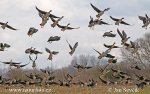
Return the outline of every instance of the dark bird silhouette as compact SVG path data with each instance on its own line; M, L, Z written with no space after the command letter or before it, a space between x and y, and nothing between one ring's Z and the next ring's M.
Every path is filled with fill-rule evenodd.
M6 27L12 30L18 30L12 27L13 26L8 25L8 22L5 23L1 22L0 21L0 25L3 25L1 26L3 30L4 29L6 28Z
M107 8L103 10L103 11L99 9L92 4L90 2L90 4L94 10L98 13L96 16L98 18L100 18L104 13L110 9L111 8Z
M54 41L59 41L61 37L57 36L51 36L48 40L47 42L52 43Z
M129 25L131 25L122 20L125 18L117 19L118 18L113 18L111 15L110 17L114 22L115 20L115 25L118 25L119 27L119 24Z
M111 32L105 32L103 35L103 37L116 37L116 34L111 33L114 31L109 31Z
M58 27L62 29L60 30L63 31L63 32L67 30L78 29L81 27L73 28L68 26L71 24L69 23L65 26L64 26L57 24Z
M46 52L50 54L49 55L48 60L51 60L52 62L53 56L54 55L56 55L60 52L52 51L51 51L47 48L45 48Z
M30 27L28 33L26 34L30 37L31 36L39 30L34 28L35 27Z
M30 55L29 54L29 58L32 62L32 67L35 68L36 68L36 66L37 54L34 60L32 59Z
M113 45L109 45L103 44L106 48L111 48L112 46ZM113 46L113 48L121 48L118 46Z
M5 51L5 48L10 48L10 45L6 43L0 43L0 51Z
M145 16L146 17L140 16L137 17L143 22L143 26L142 27L146 29L147 29L147 28L150 23L150 19L146 13Z
M77 41L73 47L72 47L67 40L66 41L68 44L71 51L68 53L72 56L76 49L78 45L78 43Z
M56 20L52 17L50 17L53 23L52 22L51 27L53 27L53 29L56 25L57 27L57 23L58 24L60 20L63 20L61 19L65 16L63 16L61 17Z
M82 65L76 64L72 67L77 68L78 72L82 71L80 70L89 69L93 67L87 66L87 62L85 65Z
M23 65L17 64L16 64L11 65L19 69L20 68L27 66L30 62L28 63Z
M35 50L37 49L32 47L25 50L26 55L27 54L31 54L29 55L36 54L34 55L41 54L43 53L37 50Z
M130 37L127 37L127 35L123 30L122 33L121 33L118 28L117 31L120 36L122 40L120 41L122 42L121 45L123 45L127 42Z

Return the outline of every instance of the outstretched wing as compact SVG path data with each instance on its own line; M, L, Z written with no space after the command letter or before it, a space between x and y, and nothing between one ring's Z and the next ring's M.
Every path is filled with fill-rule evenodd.
M111 15L110 18L115 21L118 21L120 19L113 18Z
M76 42L73 48L77 48L78 44L78 42Z
M67 27L67 29L79 29L80 27L73 28L71 27Z
M29 63L22 65L20 65L20 67L24 67L30 63L29 61Z
M7 28L14 30L18 30L14 28L9 25L7 25Z
M122 34L121 33L117 27L117 31L121 38L123 39L124 38Z
M72 47L67 40L66 41L68 44L71 50L74 49Z
M125 30L122 31L123 37L123 38L127 38L127 34L123 31Z
M147 23L146 22L146 17L140 16L137 17L142 21L143 21L143 24Z
M102 11L97 8L91 3L90 4L95 11L99 13L100 12Z
M121 24L127 25L131 25L123 21L121 21Z
M94 49L97 53L102 54L100 52L93 48L93 51Z
M47 53L51 53L51 51L47 48L45 48L45 49Z

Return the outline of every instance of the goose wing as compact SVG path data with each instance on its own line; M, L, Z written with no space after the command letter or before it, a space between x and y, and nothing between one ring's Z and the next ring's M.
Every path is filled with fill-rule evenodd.
M137 17L142 21L143 21L143 24L147 23L146 22L146 17L140 16Z
M24 67L28 65L30 62L29 63L22 65L20 65L20 67Z
M78 42L76 42L73 48L77 48L78 44Z
M127 25L131 25L123 21L121 21L121 24Z
M91 3L90 4L95 11L99 13L100 12L102 11L97 8Z
M122 31L123 37L123 38L127 38L127 34L123 31L125 30Z
M71 50L74 49L72 47L67 40L66 41L68 44Z
M51 53L51 51L47 48L45 48L45 50L47 53Z
M53 51L52 54L56 55L60 52L55 51Z
M114 18L111 16L110 17L111 19L115 21L118 21L120 19Z
M0 22L1 25L4 25L4 23Z
M117 31L118 33L122 39L124 38L122 34L119 30L118 28Z
M69 29L79 29L80 27L75 28L69 27L66 28Z
M7 25L7 28L14 30L18 30L14 28L9 25Z
M93 48L93 51L94 49L97 53L102 54L100 52Z
M36 10L41 13L44 14L48 13L47 12L40 10L36 5ZM49 17L58 18L60 18L52 14L50 14Z

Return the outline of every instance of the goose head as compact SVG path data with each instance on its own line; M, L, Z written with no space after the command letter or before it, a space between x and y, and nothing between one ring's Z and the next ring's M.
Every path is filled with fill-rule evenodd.
M67 28L70 24L69 22L67 25Z
M121 18L122 21L124 18Z

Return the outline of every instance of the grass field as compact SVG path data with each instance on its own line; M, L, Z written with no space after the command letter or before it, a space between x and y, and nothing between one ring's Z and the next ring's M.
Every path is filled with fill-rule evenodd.
M41 89L48 90L48 92L25 92L24 90L24 92L16 91L10 91L10 90L15 88L14 87L9 89L6 89L1 87L0 90L0 94L149 94L150 92L150 86L146 87L143 89L138 89L134 86L127 86L129 87L121 86L97 86L93 88L89 87L82 87L74 86L70 88L66 87L54 86L52 86L48 88L34 87L30 87L22 88L22 90L23 91L23 89L38 89L36 88ZM19 87L16 87L15 89L19 89Z

